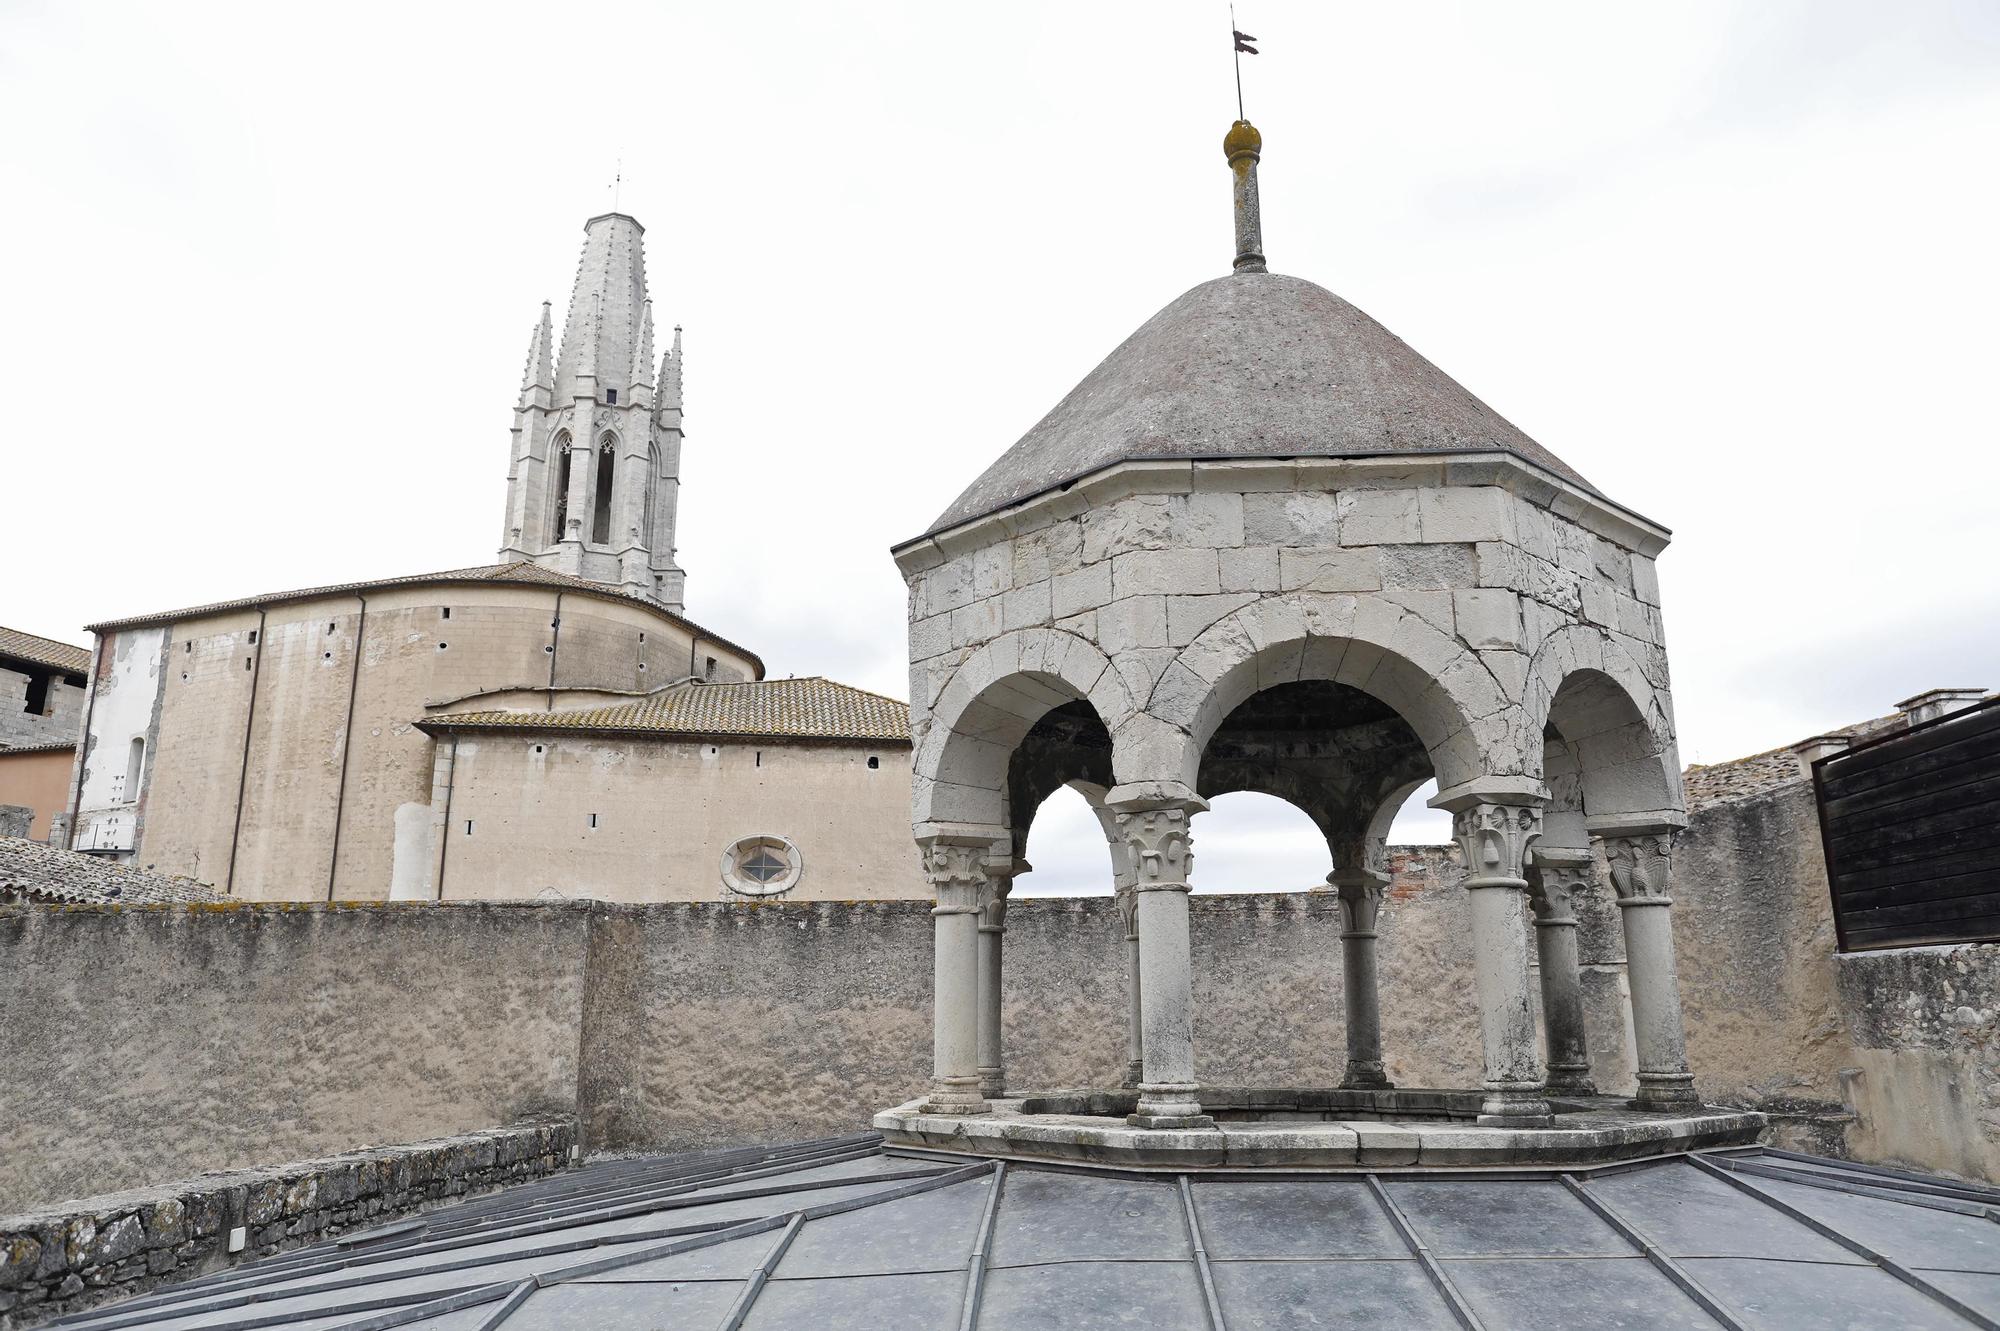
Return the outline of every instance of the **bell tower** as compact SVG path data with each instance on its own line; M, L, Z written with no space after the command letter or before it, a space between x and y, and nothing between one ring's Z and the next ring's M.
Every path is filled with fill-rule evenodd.
M682 612L685 575L674 559L682 412L680 329L655 369L653 315L645 277L642 225L629 215L612 213L590 218L557 355L552 346L551 307L545 302L531 339L513 426L501 560L530 560L544 567L648 597Z

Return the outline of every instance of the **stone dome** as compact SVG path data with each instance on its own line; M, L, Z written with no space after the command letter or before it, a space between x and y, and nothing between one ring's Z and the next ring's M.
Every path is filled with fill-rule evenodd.
M1273 273L1239 272L1200 284L1164 308L1123 343L958 498L930 529L940 531L1126 460L1285 457L1352 457L1505 451L1595 493L1582 477L1359 309L1311 281Z

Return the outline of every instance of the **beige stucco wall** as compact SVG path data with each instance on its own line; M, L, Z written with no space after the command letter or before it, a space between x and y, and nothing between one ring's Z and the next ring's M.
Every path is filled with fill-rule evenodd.
M699 644L679 623L642 606L547 588L451 583L377 589L108 633L97 678L78 822L127 813L137 814L136 863L215 884L246 900L367 900L388 898L400 844L415 878L425 877L430 847L397 836L398 825L428 827L432 769L432 741L413 725L435 704L500 689L576 686L634 692L670 682L715 655L718 678L753 678L755 663L703 639ZM148 737L146 777L136 795L113 784L134 734Z
M74 757L73 748L22 752L0 751L0 806L14 805L31 809L34 815L28 831L31 840L47 841L52 817L64 809Z
M720 877L721 858L736 841L762 833L787 837L802 855L803 873L785 897L795 900L929 898L908 822L909 747L900 741L783 743L750 739L664 740L474 732L441 741L453 747L449 800L441 877L443 898L530 898L545 894L622 901L731 899Z

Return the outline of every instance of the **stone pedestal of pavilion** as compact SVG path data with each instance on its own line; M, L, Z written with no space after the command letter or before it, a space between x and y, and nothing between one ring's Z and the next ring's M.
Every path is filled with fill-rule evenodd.
M1513 1168L1595 1164L1756 1143L1766 1124L1762 1114L1709 1106L1657 1111L1633 1108L1628 1096L1553 1099L1550 1126L1530 1129L1477 1124L1481 1091L1371 1090L1202 1086L1201 1106L1216 1122L1210 1128L1150 1129L1127 1125L1137 1097L1133 1092L1067 1092L990 1100L985 1113L963 1116L930 1112L921 1099L876 1114L872 1124L892 1145L989 1158L1027 1159L1140 1169L1253 1168L1374 1170L1400 1167Z

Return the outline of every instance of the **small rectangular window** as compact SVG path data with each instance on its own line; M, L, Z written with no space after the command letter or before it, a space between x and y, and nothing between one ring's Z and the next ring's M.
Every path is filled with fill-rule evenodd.
M443 607L441 610L441 617L446 620L451 619L451 611L450 607Z
M192 643L191 640L184 642L184 653L191 653L192 647Z
M598 815L592 812L589 816L589 824L590 828L594 829L598 827Z
M474 821L469 819L465 823L465 835L470 836L473 832Z
M252 658L247 656L245 657L245 668L246 672L252 670Z
M611 405L616 405L618 400L618 389L611 388L607 390L607 402Z
M249 631L248 640L249 644L253 645L258 642L259 632L256 630Z
M706 657L705 662L704 680L712 680L716 677L717 661L715 657Z

